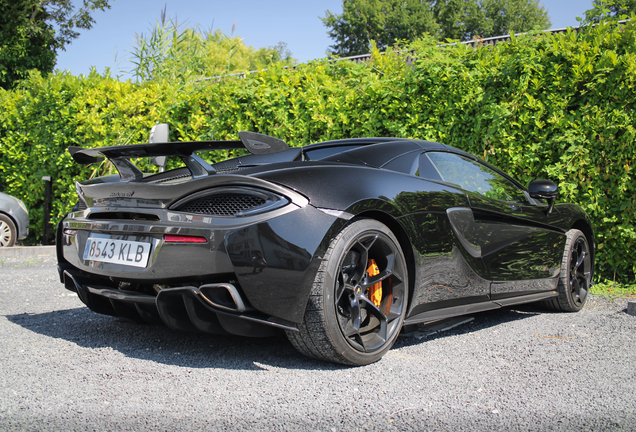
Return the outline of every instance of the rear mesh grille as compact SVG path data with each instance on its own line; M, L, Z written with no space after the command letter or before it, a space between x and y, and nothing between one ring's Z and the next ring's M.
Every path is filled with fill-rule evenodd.
M268 201L262 197L245 194L217 194L219 195L210 196L192 201L178 208L178 211L199 214L222 216L234 216L241 212L247 211L263 205Z

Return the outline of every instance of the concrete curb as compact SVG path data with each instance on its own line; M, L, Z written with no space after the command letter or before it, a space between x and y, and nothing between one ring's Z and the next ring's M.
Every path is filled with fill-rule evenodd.
M6 247L0 248L0 258L17 257L26 257L49 256L55 256L55 245L50 246L22 246Z

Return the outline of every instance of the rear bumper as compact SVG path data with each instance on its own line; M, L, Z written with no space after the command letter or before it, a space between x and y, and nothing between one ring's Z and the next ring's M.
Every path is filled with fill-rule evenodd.
M274 328L280 322L298 323L302 321L310 289L321 259L321 244L329 238L327 234L337 218L310 206L306 206L273 218L236 226L222 226L212 223L182 221L178 223L131 221L99 221L84 218L79 214L64 220L58 227L58 259L61 281L78 293L84 302L92 309L105 314L126 316L136 319L153 316L148 322L163 322L174 328L181 327L175 323L191 319L200 308L192 306L192 298L214 315L224 315L226 321L239 320L258 322ZM146 268L111 263L83 259L88 237L94 235L151 243L152 247ZM201 298L199 289L214 284L234 287L246 307L246 311L218 309ZM206 244L172 244L164 242L164 236L169 234L200 236L208 240ZM182 305L179 320L170 318L167 308L161 306L164 297ZM158 298L152 307L146 305L151 299L143 300L145 295ZM238 330L232 330L233 334L246 334ZM128 304L127 310L119 306L123 303ZM123 297L126 291L132 295Z
M174 287L160 290L156 296L135 292L121 290L99 285L75 271L59 264L60 278L67 289L77 293L82 302L92 310L102 314L119 316L133 320L153 324L162 323L175 330L221 334L229 334L252 337L267 336L274 334L281 330L298 331L296 324L277 318L269 317L246 306L239 292L230 284L210 284L199 287L193 286Z

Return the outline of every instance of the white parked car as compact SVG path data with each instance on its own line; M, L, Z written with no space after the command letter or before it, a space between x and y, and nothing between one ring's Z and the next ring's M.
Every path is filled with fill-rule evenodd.
M4 193L0 192L0 247L6 247L13 246L17 240L22 240L27 237L29 230L29 218L28 211L24 203L20 200Z

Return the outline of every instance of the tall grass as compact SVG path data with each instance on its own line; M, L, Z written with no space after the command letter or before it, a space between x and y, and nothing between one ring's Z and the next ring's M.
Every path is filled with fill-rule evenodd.
M290 66L295 62L283 41L274 47L265 47L257 50L250 46L246 46L239 36L234 36L235 20L230 36L220 29L214 30L211 26L208 30L198 25L190 26L188 22L180 23L175 19L167 19L165 7L154 26L149 29L147 34L137 34L135 46L131 52L132 74L137 83L158 80L168 80L174 82L185 82L203 78L208 78L267 67L273 63L281 62Z

